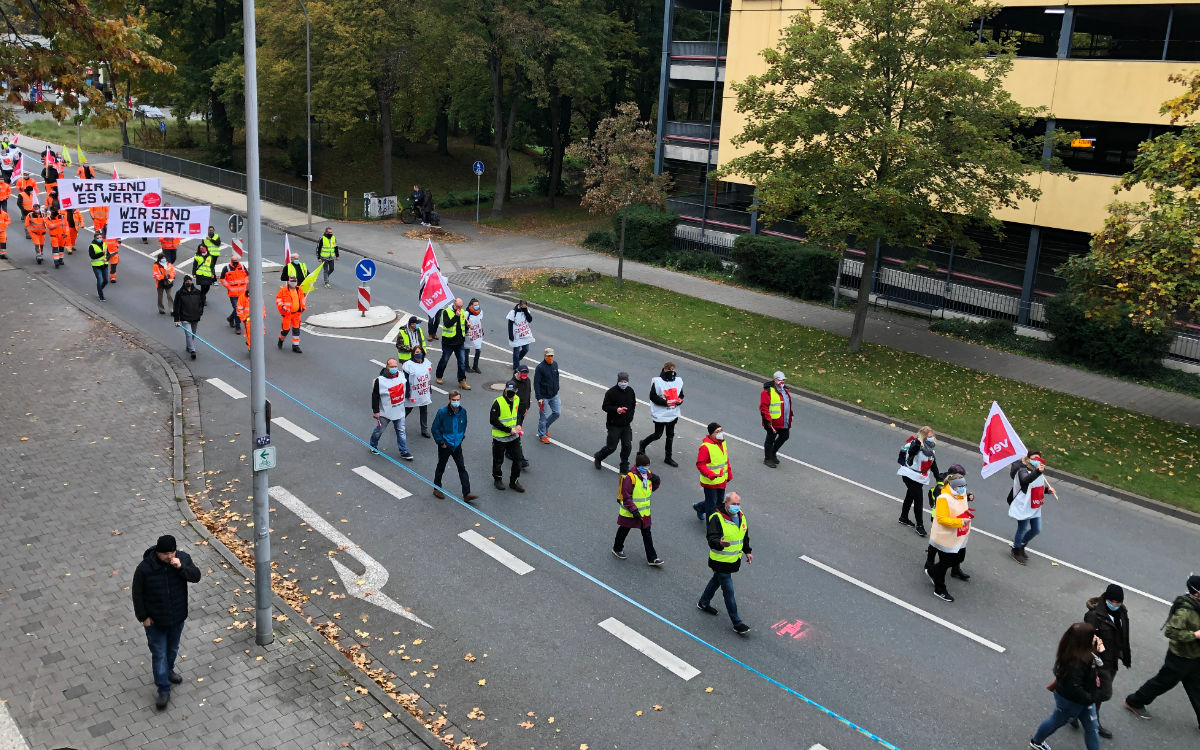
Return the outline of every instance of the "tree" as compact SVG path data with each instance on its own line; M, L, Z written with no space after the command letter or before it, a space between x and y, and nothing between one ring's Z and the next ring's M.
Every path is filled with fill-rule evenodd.
M797 14L776 48L763 51L768 70L735 85L738 111L746 114L747 128L731 140L748 151L727 163L719 174L744 178L756 185L759 210L766 221L794 218L816 239L838 247L854 240L866 253L848 351L859 351L863 339L875 260L880 244L924 246L937 239L974 249L964 230L972 222L999 228L991 210L1041 195L1024 177L1043 167L1019 133L1040 111L1020 106L1002 86L1012 66L1012 46L977 41L978 19L996 12L999 7L970 0L815 0L811 12Z
M1178 133L1167 133L1140 144L1133 169L1113 189L1119 193L1141 185L1149 191L1149 200L1135 202L1113 201L1102 229L1094 235L1088 255L1072 257L1061 269L1090 316L1106 318L1126 317L1149 333L1158 333L1170 328L1181 318L1189 322L1200 322L1200 123L1191 122ZM1170 80L1187 86L1187 92L1162 104L1161 113L1170 115L1172 125L1190 119L1200 111L1200 74L1170 76Z
M618 105L616 115L601 121L593 137L572 145L568 151L569 155L587 163L584 178L585 191L581 203L593 214L623 214L618 245L618 287L623 283L623 262L626 222L629 206L639 204L651 204L663 207L670 177L653 174L656 137L648 122L639 120L637 104L628 102Z

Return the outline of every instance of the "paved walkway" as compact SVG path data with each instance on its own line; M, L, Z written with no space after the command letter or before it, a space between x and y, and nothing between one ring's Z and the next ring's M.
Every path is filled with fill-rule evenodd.
M0 260L0 315L8 332L0 356L8 397L0 400L0 509L0 633L0 749L31 748L402 748L441 747L426 731L414 735L412 717L377 699L378 687L361 688L352 665L289 609L276 625L274 644L255 646L251 584L187 523L173 487L173 386L162 360L137 347L111 324L89 317L37 279ZM190 586L190 610L177 667L184 677L167 710L158 713L144 634L133 616L129 587L142 553L162 533L173 533L202 571L201 583Z
M971 367L978 370L1200 428L1200 399L1000 351L931 333L923 319L875 310L867 327L867 341ZM467 242L439 244L439 257L448 275L461 286L471 286L472 276L455 276L456 272L475 271L476 288L486 290L486 283L500 269L553 267L570 269L589 268L616 275L616 258L546 239L478 227L472 221L443 221L444 228L469 238ZM625 277L677 292L848 336L853 313L744 289L660 268L626 261ZM336 221L313 217L313 233L308 233L306 216L303 211L262 203L263 222L315 242L325 225L333 225L341 247L371 258L418 270L426 242L405 237L404 233L416 227L395 222ZM245 211L245 195L124 162L116 162L121 174L163 178L164 189L191 200L236 211ZM41 149L40 142L25 138L22 144Z

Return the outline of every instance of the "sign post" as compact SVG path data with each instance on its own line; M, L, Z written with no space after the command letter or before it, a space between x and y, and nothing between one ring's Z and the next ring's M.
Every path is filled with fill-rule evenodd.
M477 178L477 189L476 212L476 222L478 225L479 219L480 193L480 180L485 170L484 163L477 159L473 164L472 169Z
M357 297L358 298L357 305L362 317L365 317L366 312L370 307L370 288L366 285L374 276L377 270L376 265L372 260L364 258L357 263L355 269L355 273L360 282Z

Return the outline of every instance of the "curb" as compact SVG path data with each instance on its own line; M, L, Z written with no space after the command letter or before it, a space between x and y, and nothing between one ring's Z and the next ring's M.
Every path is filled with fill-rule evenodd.
M237 557L196 518L187 501L183 443L185 415L183 401L185 388L192 395L191 408L198 410L198 389L184 363L172 352L156 342L147 341L138 333L129 329L122 319L106 316L87 301L71 294L50 279L37 277L25 271L26 275L44 284L70 304L91 317L115 325L121 336L147 354L166 372L171 384L172 397L173 469L174 478L172 482L175 499L181 515L199 538L205 541L237 572L247 579L254 580L254 573L246 568ZM337 663L346 662L354 673L362 677L356 681L414 735L415 739L431 750L438 750L447 746L364 673L335 646L309 626L298 628ZM279 612L300 614L277 594L272 590L272 604ZM448 722L447 728L453 727L456 737L468 736L458 726ZM203 476L203 458L201 450L196 476ZM436 709L422 697L421 701L431 710ZM176 367L187 373L182 379ZM168 358L175 360L179 365L173 365Z
M713 360L643 337L614 329L572 314L529 302L530 307L547 312L580 325L616 336L687 359L730 374L764 382L769 376ZM1177 507L1090 479L1055 469L1054 476L1086 489L1181 521L1200 526L1200 513ZM792 386L793 391L812 401L881 423L900 427L915 433L919 425L803 388ZM977 445L953 436L939 436L940 441L971 451L977 450ZM510 294L483 289L475 289L515 303L518 298Z

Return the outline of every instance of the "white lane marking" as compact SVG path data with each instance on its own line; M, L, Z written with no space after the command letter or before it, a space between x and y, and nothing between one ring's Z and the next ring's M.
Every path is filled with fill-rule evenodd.
M435 385L431 384L431 389L435 391L444 395L448 394L448 391L439 387ZM370 362L382 368L387 366L385 363L375 359L369 359Z
M571 446L561 442L555 439L551 438L551 444L559 447L580 457L584 458L590 462L594 462L594 455L590 455ZM602 462L602 466L615 473L619 473L619 468L611 465L606 462Z
M317 436L300 427L295 423L284 417L275 417L270 421L274 424L291 433L306 443L310 443L319 440Z
M219 378L208 378L207 382L220 390L235 400L239 399L246 398L246 394L243 393Z
M401 329L407 322L410 316L403 311L395 310L397 317L396 322L380 340L385 343L394 344L396 337Z
M820 744L816 744L809 748L809 750L829 750Z
M457 535L462 539L495 560L519 575L523 575L533 571L533 567L485 537L472 530L467 530Z
M999 653L1004 653L1007 649L968 630L917 607L907 602L807 556L803 554L800 559L843 580L880 597L909 611L979 643Z
M365 466L358 466L351 471L360 476L396 498L401 500L411 496L411 493L377 472Z
M603 629L654 661L686 682L699 674L700 670L694 667L618 620L611 617L597 624Z
M309 526L323 535L341 550L364 566L365 572L360 576L335 559L329 559L341 578L349 594L429 628L433 627L407 610L400 604L381 592L389 577L388 571L379 563L312 509L283 487L273 486L268 489L270 497L288 508Z

